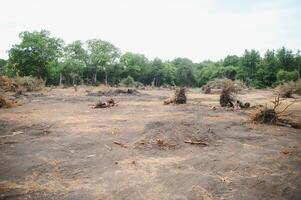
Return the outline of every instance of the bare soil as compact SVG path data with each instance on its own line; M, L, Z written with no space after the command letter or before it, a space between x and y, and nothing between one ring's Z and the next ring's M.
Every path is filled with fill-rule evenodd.
M201 89L188 89L187 104L177 105L163 105L163 100L173 95L174 91L166 89L139 90L139 95L122 94L108 97L87 95L86 89L96 93L101 88L79 87L76 93L73 88L57 89L41 93L30 93L25 97L21 97L23 105L15 108L0 110L0 199L71 199L69 200L124 199L196 200L223 199L249 200L260 199L301 199L301 130L285 127L249 123L249 110L228 111L224 109L211 109L212 106L218 106L219 94L202 94ZM251 105L264 103L273 97L273 92L268 90L251 90L239 96L252 104ZM101 109L92 109L90 105L110 98L118 102L118 106ZM295 114L295 118L301 119L301 98L287 100L297 102L289 109ZM188 141L202 141L208 145L191 144L184 142Z

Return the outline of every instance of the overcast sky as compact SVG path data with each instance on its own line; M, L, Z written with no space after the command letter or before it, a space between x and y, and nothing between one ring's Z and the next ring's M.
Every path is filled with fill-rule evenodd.
M207 59L218 60L229 54L241 55L245 49L257 49L262 53L267 49L276 49L284 46L293 50L301 49L301 1L295 0L164 0L0 0L0 58L7 58L7 52L13 44L19 43L18 34L25 30L38 30L45 29L50 31L53 36L60 37L67 43L80 39L84 41L93 38L97 38L111 42L123 52L129 51L143 54L150 58L159 57L163 59L172 59L176 57L187 57L197 62Z

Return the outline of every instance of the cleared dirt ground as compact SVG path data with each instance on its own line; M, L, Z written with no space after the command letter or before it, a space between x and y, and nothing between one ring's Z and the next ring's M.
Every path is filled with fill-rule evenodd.
M112 97L101 96L88 96L85 89L97 91L101 88L80 87L77 93L72 88L51 90L42 94L34 93L23 99L23 105L16 108L0 110L0 199L92 199L155 199L172 199L176 200L193 199L199 200L222 199L252 200L257 199L301 199L301 131L293 128L253 124L248 122L248 111L228 111L220 109L214 110L209 108L218 104L219 94L201 94L200 89L190 89L188 93L188 103L184 105L163 105L163 100L174 93L169 90L141 90L139 95L127 95L111 96L120 103L117 107L102 109L93 109L89 106L100 99L105 100ZM273 93L268 90L252 90L240 96L254 104L259 104L273 98ZM295 104L289 109L301 120L301 98L297 98ZM191 145L184 140L203 140L209 145ZM124 145L115 144L114 141Z

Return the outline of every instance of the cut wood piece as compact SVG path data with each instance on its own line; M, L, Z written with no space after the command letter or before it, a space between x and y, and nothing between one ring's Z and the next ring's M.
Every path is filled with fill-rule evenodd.
M113 141L113 143L119 145L124 148L128 148L127 147L126 145L122 143L117 141Z
M188 140L184 140L185 143L193 144L204 145L208 145L208 144L202 141L196 141Z

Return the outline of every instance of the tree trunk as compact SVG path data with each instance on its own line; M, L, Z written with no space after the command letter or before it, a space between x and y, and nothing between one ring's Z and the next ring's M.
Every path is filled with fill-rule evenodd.
M105 84L107 87L108 79L107 72L105 70Z
M94 77L94 84L98 83L97 82L97 72L95 72Z
M59 84L61 87L62 83L62 74L60 73Z

